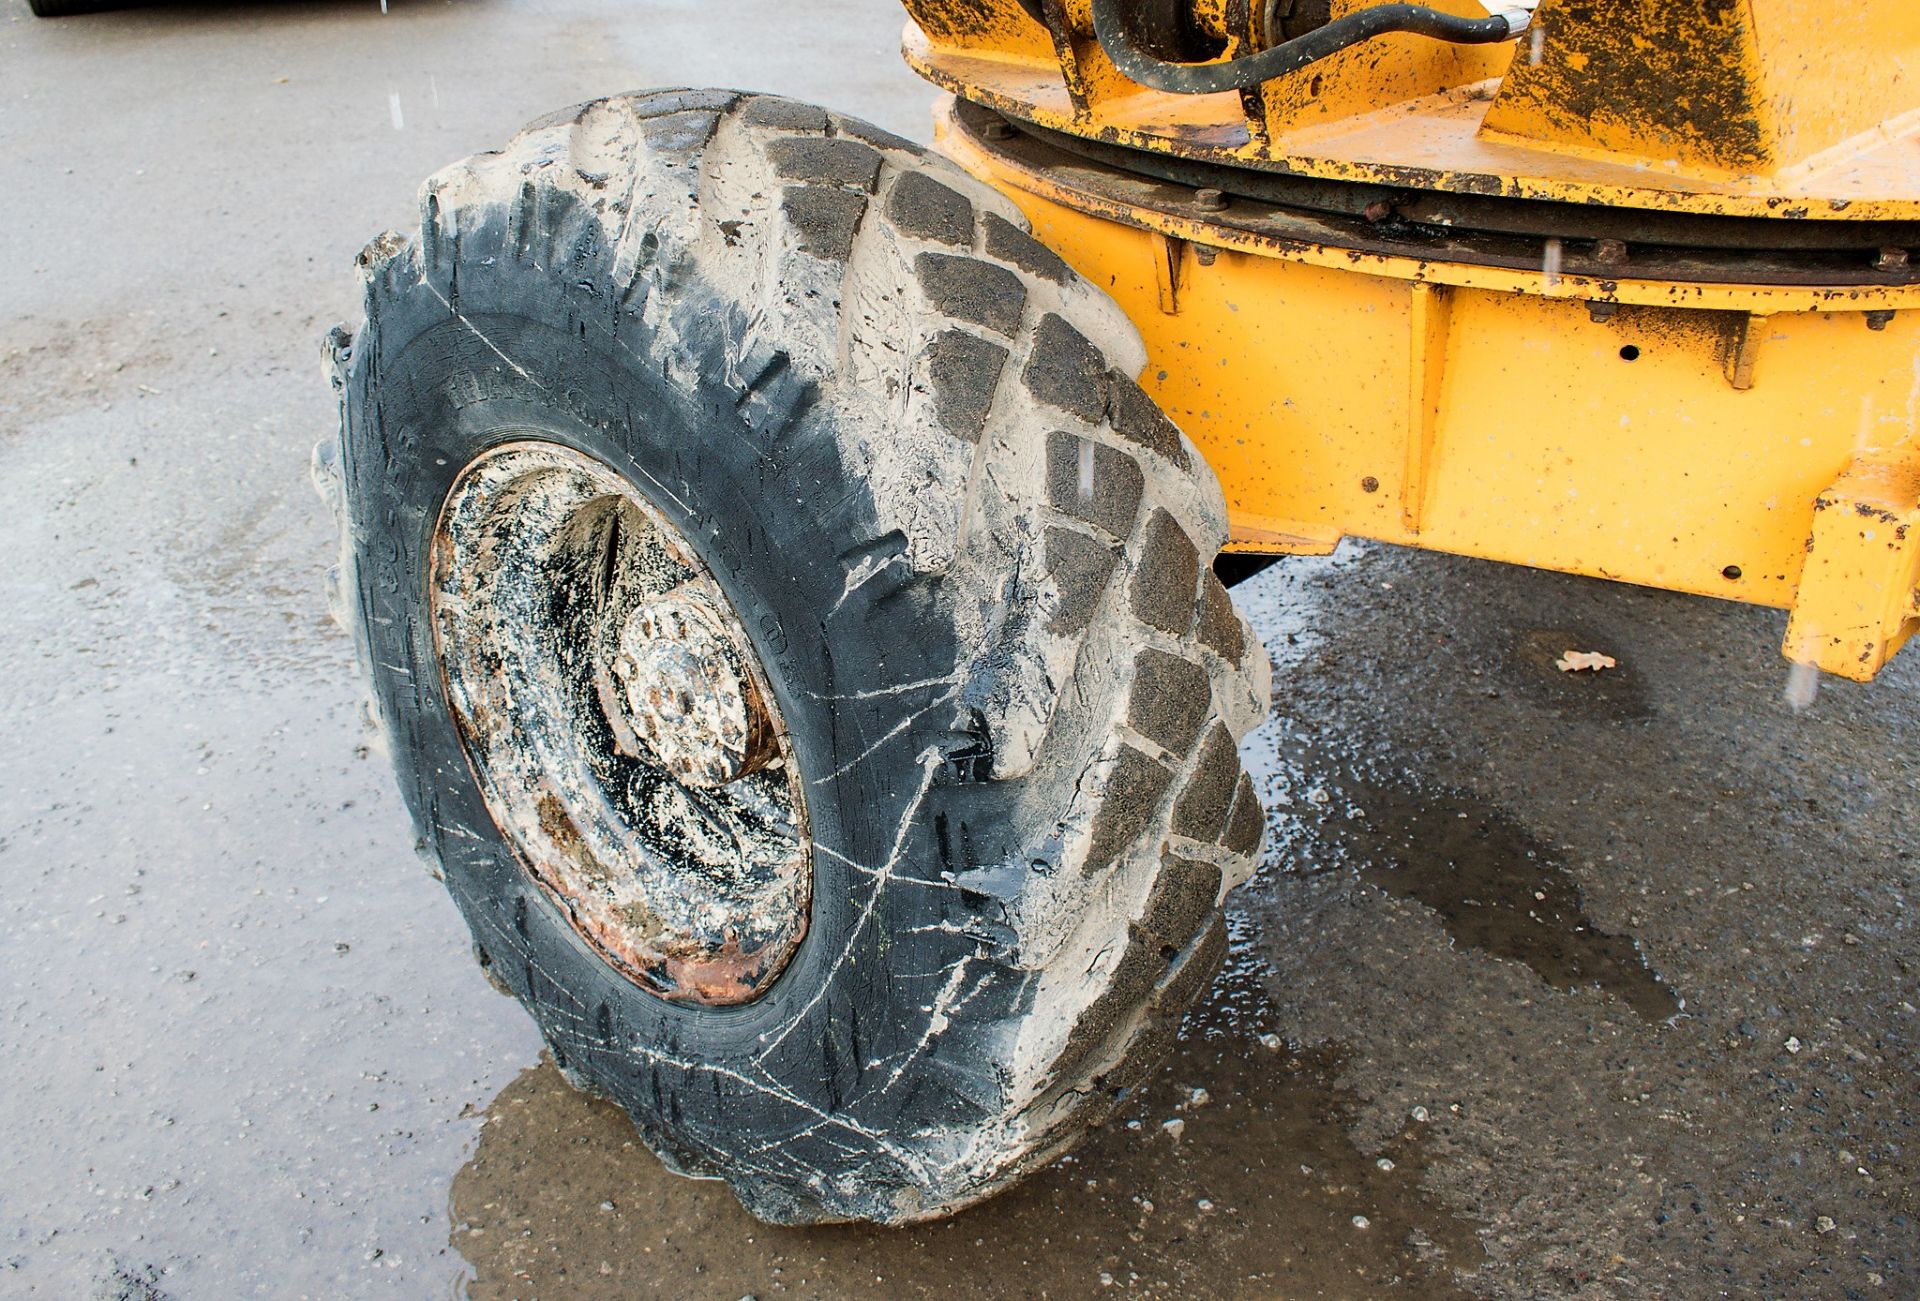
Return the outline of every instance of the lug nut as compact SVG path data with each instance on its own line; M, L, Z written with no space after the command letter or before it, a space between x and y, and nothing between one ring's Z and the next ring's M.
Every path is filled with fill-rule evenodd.
M1907 270L1909 265L1909 253L1907 249L1896 247L1884 247L1879 252L1875 265L1878 270L1885 272L1898 272Z
M1228 205L1228 199L1221 189L1210 187L1203 187L1194 192L1194 203L1203 211L1216 212L1224 210Z

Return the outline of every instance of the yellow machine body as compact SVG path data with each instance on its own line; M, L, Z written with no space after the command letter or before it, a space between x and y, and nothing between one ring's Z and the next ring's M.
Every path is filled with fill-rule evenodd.
M1239 94L1173 95L1127 83L1094 40L1084 0L909 0L908 60L955 96L937 114L941 147L1023 206L1040 237L1132 314L1149 350L1142 382L1208 456L1226 492L1235 551L1325 552L1347 535L1788 608L1787 657L1856 679L1870 678L1916 627L1920 560L1920 284L1902 244L1920 218L1920 5L1882 0L1837 7L1810 0L1542 0L1531 31L1503 45L1455 46L1408 35L1381 37ZM1244 0L1194 0L1226 59L1265 40ZM1345 216L1295 202L1285 185L1361 185L1365 212ZM1447 236L1448 203L1498 202L1492 235ZM1222 191L1127 159L1199 164L1249 183ZM1594 236L1596 212L1627 223L1636 237ZM1819 251L1792 251L1807 223L1825 232ZM1483 15L1483 6L1451 0L1438 8Z

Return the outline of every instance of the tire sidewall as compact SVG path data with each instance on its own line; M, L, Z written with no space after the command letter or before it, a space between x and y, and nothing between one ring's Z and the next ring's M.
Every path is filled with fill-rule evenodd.
M369 356L356 355L345 464L349 511L361 544L355 570L379 707L388 726L407 801L488 961L531 1010L570 1066L633 1105L636 1089L657 1114L679 1118L698 1162L702 1124L684 1125L689 1107L763 1141L818 1126L819 1110L858 1114L864 1055L881 1056L923 1034L925 1006L909 973L937 971L972 954L975 945L943 926L954 891L908 870L887 882L851 864L925 863L925 822L915 805L939 798L923 756L951 741L952 709L855 708L836 698L884 686L873 666L897 682L952 674L958 656L952 627L932 599L877 600L848 585L849 485L830 461L832 408L815 405L771 438L735 409L738 395L709 379L689 393L653 368L634 313L609 315L594 288L502 259L461 261L458 316L408 258L394 259L372 286L381 301ZM428 611L432 539L441 509L463 468L495 445L532 439L555 442L608 464L678 527L722 586L748 631L786 724L806 789L814 859L809 932L765 996L739 1008L707 1008L667 1001L637 987L596 953L526 870L490 815L450 711ZM864 1036L845 1032L848 1020L867 1020ZM879 745L890 720L906 725Z

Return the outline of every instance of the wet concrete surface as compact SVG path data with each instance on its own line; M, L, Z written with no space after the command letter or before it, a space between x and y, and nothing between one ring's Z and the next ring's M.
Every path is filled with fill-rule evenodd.
M1915 1186L1916 952L1911 911L1917 661L1905 657L1870 688L1830 682L1804 715L1784 706L1779 614L1367 546L1280 566L1241 589L1277 661L1277 716L1247 746L1271 809L1265 868L1235 899L1234 958L1151 1090L1068 1161L954 1221L907 1231L770 1229L747 1219L720 1186L667 1177L614 1110L565 1089L524 1017L473 969L457 915L419 865L383 762L361 749L349 652L318 595L330 543L303 461L332 416L314 364L320 330L354 312L351 256L371 233L406 224L419 178L556 105L651 83L748 84L827 101L924 138L926 94L892 55L898 12L884 0L792 6L558 0L183 6L39 24L11 0L0 21L0 513L0 719L0 1123L0 1296L1078 1296L1082 1295L1907 1296L1920 1292ZM1617 670L1562 675L1551 660L1575 647L1614 654Z

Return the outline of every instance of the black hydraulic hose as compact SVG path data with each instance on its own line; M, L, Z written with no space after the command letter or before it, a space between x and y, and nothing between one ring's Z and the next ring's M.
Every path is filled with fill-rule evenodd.
M1515 37L1528 26L1531 15L1519 7L1484 19L1462 18L1415 4L1394 3L1367 7L1276 46L1224 62L1193 64L1169 62L1142 51L1134 42L1119 11L1124 0L1092 0L1092 16L1096 35L1105 52L1124 75L1144 86L1171 93L1200 94L1246 89L1299 69L1356 44L1384 34L1405 32L1459 44L1495 43Z

